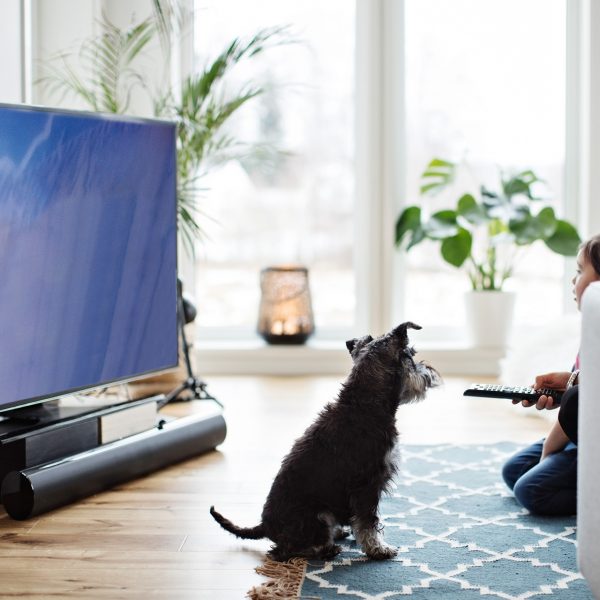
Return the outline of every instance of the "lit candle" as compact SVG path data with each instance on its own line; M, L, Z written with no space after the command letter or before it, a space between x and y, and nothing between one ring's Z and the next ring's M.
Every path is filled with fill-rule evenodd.
M292 318L287 318L289 319L286 319L283 325L283 330L284 334L289 335L294 335L298 333L298 326L296 320Z
M271 333L274 335L281 335L283 332L283 323L281 320L277 320L272 323L271 328Z

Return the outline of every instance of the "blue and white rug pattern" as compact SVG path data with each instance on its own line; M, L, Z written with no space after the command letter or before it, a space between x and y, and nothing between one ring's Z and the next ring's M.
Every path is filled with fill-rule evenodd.
M594 599L576 564L576 517L535 517L520 507L502 481L500 473L502 464L518 447L513 442L488 445L464 445L408 446L403 448L401 473L394 491L383 499L380 510L385 540L399 548L398 556L392 561L370 561L356 546L352 538L348 539L343 551L334 561L308 561L299 598L384 600L411 596L428 600L499 598L509 600L548 598L581 600Z

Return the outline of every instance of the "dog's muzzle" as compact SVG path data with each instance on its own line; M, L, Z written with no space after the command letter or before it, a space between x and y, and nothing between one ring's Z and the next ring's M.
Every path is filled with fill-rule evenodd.
M435 387L441 385L443 381L440 375L436 370L425 363L421 362L418 365L418 372L424 379L427 387Z

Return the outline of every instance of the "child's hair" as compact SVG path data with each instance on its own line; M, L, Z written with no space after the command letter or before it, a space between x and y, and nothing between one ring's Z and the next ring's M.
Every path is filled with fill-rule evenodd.
M580 249L583 253L585 257L592 265L596 273L600 276L600 234L597 234L581 244Z

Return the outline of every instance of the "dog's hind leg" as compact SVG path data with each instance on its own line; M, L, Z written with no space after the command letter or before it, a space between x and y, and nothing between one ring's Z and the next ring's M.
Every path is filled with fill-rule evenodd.
M397 549L385 542L380 532L381 530L377 513L379 495L375 495L370 491L363 494L355 495L351 503L354 509L354 515L351 519L352 529L357 542L369 558L377 560L390 559L397 555Z
M268 554L274 561L284 562L293 557L297 557L310 559L327 560L332 559L339 554L342 550L340 546L332 543L327 543L301 548L280 544L273 546Z
M331 512L327 511L323 511L317 515L319 520L327 525L329 528L330 543L333 544L333 542L345 539L351 534L351 528L342 526Z
M331 513L323 512L315 518L314 513L304 521L297 521L296 526L296 531L289 529L285 531L285 535L280 535L275 546L269 552L270 557L278 561L285 561L293 557L299 557L312 559L327 560L331 559L341 552L341 546L334 544L334 526L339 526Z
M317 523L313 525L313 539L310 546L302 550L300 555L306 558L311 558L323 560L328 560L333 558L341 552L341 547L333 542L336 541L336 533L340 528L336 518L330 511L323 511L317 514Z
M350 534L350 529L342 526L331 512L327 511L323 511L317 515L319 520L327 526L328 530L328 540L323 549L324 553L329 553L333 552L336 556L342 549L337 545L333 543L347 538Z
M330 560L336 557L342 550L341 546L334 544L327 544L319 546L315 546L305 549L296 555L304 558L322 560Z
M338 524L333 531L333 541L340 541L349 537L351 533L351 529L348 527L344 527Z

